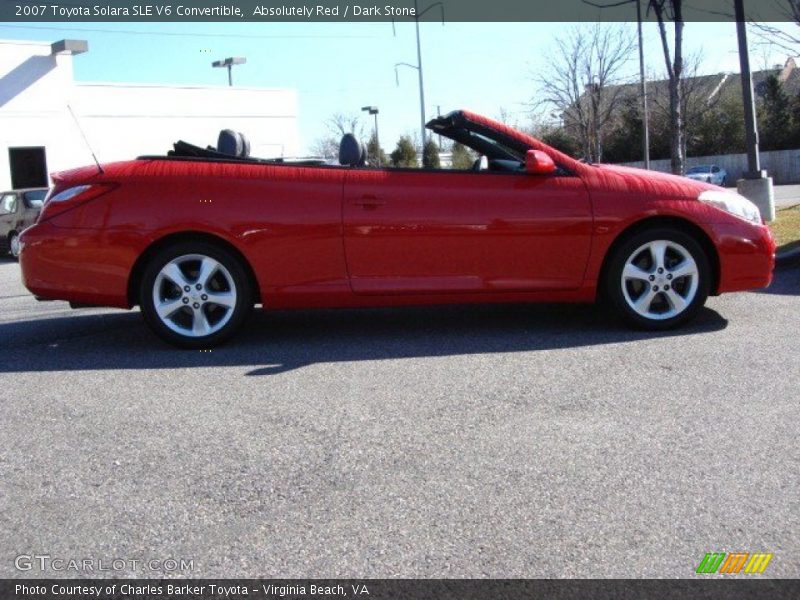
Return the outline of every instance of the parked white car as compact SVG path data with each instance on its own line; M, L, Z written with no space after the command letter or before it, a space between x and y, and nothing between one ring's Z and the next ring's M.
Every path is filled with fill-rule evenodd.
M717 165L703 165L693 167L687 170L686 175L689 178L698 181L706 182L725 187L728 183L728 175L726 171Z

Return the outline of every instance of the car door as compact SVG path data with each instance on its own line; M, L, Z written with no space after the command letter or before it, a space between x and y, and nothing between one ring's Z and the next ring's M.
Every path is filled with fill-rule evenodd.
M44 201L39 196L43 195L43 192L26 192L23 196L21 221L20 230L22 230L34 224L41 210Z
M525 173L508 173L432 170L357 170L347 173L343 198L343 227L346 261L352 290L359 294L449 293L563 290L576 288L582 283L590 249L592 226L592 212L589 194L579 177L567 175L536 176Z

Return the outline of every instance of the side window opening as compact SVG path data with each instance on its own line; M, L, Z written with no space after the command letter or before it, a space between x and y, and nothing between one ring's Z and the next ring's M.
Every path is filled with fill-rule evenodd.
M2 201L0 201L0 211L4 214L12 214L16 212L17 202L17 198L15 194L7 194L2 197Z

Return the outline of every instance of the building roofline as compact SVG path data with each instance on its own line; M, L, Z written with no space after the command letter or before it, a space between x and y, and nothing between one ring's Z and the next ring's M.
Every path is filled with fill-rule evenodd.
M82 87L124 87L147 88L178 89L226 90L237 91L276 92L291 93L296 94L298 90L291 88L272 88L237 86L193 84L142 83L113 82L75 81L74 85Z
M0 38L0 44L28 45L37 46L50 47L53 42L30 40L10 39L6 39Z

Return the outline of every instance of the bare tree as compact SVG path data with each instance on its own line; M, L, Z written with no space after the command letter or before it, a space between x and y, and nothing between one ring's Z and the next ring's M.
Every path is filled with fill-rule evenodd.
M311 152L316 156L327 158L335 158L338 154L341 137L350 132L360 139L364 137L364 125L360 115L356 113L349 114L338 112L330 117L325 123L327 134L317 139L311 146Z
M559 112L568 131L572 132L582 145L585 158L591 161L598 161L602 159L603 140L623 98L623 77L624 69L633 52L635 40L624 27L596 25L575 28L566 36L557 40L555 50L548 60L545 68L533 77L538 84L540 96L536 103L537 107Z
M329 135L316 139L312 144L310 148L311 154L316 157L320 157L328 159L335 159L338 155L340 140L339 140Z
M790 31L777 27L767 22L752 22L756 34L764 43L770 46L776 46L788 52L792 55L796 55L800 49L800 30ZM800 0L772 0L771 4L765 7L772 10L771 18L779 17L800 27Z
M364 136L364 125L361 116L356 113L334 113L326 122L326 126L331 134L342 136L348 133L352 133L359 139Z
M685 124L683 110L684 65L683 50L683 33L684 25L682 9L683 0L649 0L649 6L656 15L668 77L669 97L670 152L671 158L671 169L674 174L684 174L685 166ZM673 21L673 45L670 49L666 21Z
M681 74L680 97L683 119L684 132L682 138L682 156L686 156L688 143L694 131L703 121L708 114L714 112L720 103L728 76L724 74L705 76L699 76L699 72L703 54L702 50L685 58ZM657 81L653 86L652 98L655 116L662 115L662 119L669 122L671 111L671 103L669 94L659 93L664 91Z

